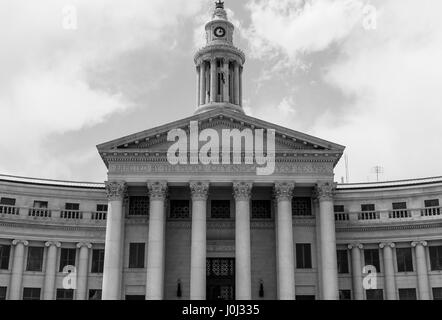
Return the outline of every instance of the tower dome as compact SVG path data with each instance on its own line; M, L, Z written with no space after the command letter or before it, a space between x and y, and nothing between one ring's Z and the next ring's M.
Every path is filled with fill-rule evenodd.
M242 106L242 74L245 57L244 53L233 45L234 25L228 20L227 13L224 8L224 2L217 0L211 20L205 24L206 40L206 45L195 53L194 59L196 67L197 79L197 108L196 113L198 113L219 108L227 108L239 112L244 113Z

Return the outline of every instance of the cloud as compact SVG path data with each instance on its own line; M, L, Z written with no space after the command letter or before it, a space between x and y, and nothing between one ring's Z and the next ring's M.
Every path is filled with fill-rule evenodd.
M63 164L48 160L45 154L45 139L55 134L62 134L93 126L103 122L113 114L124 111L134 106L134 102L115 87L94 86L90 77L96 67L114 63L124 54L143 48L163 46L173 50L176 45L172 30L184 19L198 13L201 7L202 0L186 1L140 0L98 0L94 1L76 0L69 2L76 11L72 12L78 23L77 28L72 30L63 29L67 16L66 3L56 0L29 1L19 0L2 1L0 13L0 36L4 50L0 52L0 117L3 121L0 127L0 146L3 156L0 165L0 172L29 175L37 171L39 176L47 173L51 176L66 176L71 174L62 171L70 169ZM91 156L83 157L80 150L77 157L87 160ZM96 81L102 83L107 81Z

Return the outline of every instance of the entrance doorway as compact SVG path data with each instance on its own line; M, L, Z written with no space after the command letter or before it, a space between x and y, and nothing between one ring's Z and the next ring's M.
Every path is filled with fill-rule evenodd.
M206 296L207 300L235 300L235 258L207 258L206 263Z

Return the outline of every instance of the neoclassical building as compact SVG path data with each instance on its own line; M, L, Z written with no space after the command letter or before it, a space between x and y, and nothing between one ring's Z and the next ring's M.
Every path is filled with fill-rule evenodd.
M197 300L236 299L279 299L283 300L304 299L422 299L442 299L442 219L440 201L442 197L442 177L374 183L334 184L334 168L344 152L344 146L247 116L242 109L242 74L245 61L244 53L233 45L234 26L228 20L223 3L217 1L212 20L206 24L207 44L195 54L197 99L197 111L190 117L98 145L98 151L108 170L106 183L71 182L0 175L0 299L193 299ZM253 132L255 144L247 144L247 136L240 136L238 145L229 133ZM212 147L219 144L222 156L211 148L205 160L200 157L210 135ZM259 170L274 152L274 166L270 173L258 174ZM191 138L171 153L179 138L192 136L193 129L200 133L196 140ZM266 148L257 152L259 139ZM269 143L274 136L274 151Z

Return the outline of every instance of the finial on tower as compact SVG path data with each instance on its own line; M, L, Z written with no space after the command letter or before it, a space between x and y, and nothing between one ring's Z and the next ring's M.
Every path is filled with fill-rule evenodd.
M224 2L220 0L217 0L219 1L215 2L216 8L224 9Z

